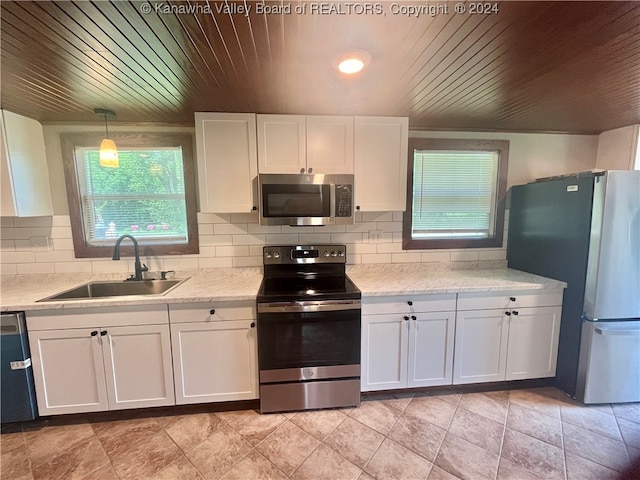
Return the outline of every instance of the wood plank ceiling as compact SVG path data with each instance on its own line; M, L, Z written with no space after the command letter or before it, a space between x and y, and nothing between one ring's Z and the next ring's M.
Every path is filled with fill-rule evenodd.
M640 122L640 2L518 2L497 2L497 14L455 14L455 2L320 3L297 0L266 2L268 6L293 9L291 14L261 13L255 1L5 1L1 3L1 107L43 121L96 122L94 107L116 110L116 121L193 123L193 111L217 111L298 114L375 115L408 115L412 129L543 131L594 133ZM364 49L372 56L368 68L351 78L340 76L332 66L333 58L347 49ZM426 4L438 9L435 15L408 16L393 10ZM241 6L250 10L249 16L239 12ZM296 9L305 9L307 14L295 14ZM372 7L372 14L360 11Z

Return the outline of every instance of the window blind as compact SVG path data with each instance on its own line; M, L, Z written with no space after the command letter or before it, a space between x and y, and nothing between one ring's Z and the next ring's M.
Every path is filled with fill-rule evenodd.
M495 222L497 178L499 156L497 152L481 151L424 151L414 150L412 230L412 238L417 239L444 238L485 238L493 235Z
M112 244L114 239L123 234L129 234L144 239L148 243L188 243L188 236L182 154L180 147L137 150L119 150L120 167L116 168L106 168L99 166L99 150L86 148L77 149L76 161L82 200L85 240L90 245Z

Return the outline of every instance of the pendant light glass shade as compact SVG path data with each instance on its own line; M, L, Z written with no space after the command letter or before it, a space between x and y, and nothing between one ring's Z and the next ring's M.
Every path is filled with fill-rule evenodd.
M99 162L102 167L119 168L119 161L117 149L114 141L108 138L104 138L101 143L99 155Z
M101 143L99 154L99 162L102 167L113 168L119 168L119 161L117 149L114 141L109 138L107 122L107 117L116 115L114 111L103 109L95 109L94 113L104 116L106 136Z

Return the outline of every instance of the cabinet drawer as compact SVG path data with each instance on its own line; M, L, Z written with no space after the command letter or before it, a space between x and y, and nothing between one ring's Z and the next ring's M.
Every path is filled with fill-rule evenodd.
M398 314L406 312L430 312L455 310L456 306L456 294L435 294L433 295L419 295L368 297L362 298L362 314ZM409 302L413 303L410 306Z
M249 301L226 301L224 302L190 303L180 304L173 304L169 306L169 315L171 323L180 323L209 322L231 320L252 319L256 319L256 309L255 302Z
M536 307L545 306L557 306L562 305L563 293L563 289L551 289L547 290L521 291L486 292L470 293L462 293L458 294L458 298L457 309L461 311L466 310L481 310L510 308Z
M161 324L168 324L168 311L166 303L157 305L147 305L115 307L99 307L30 311L26 313L27 327L29 331L81 328L93 328L106 327Z

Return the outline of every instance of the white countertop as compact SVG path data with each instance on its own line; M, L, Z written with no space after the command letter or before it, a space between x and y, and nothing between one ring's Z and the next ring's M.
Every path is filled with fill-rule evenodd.
M567 283L507 268L494 268L456 269L444 268L437 264L387 264L383 265L355 265L346 267L349 278L358 286L364 296L384 296L393 295L474 292L496 291L531 290L557 288L565 288Z
M164 295L154 295L96 299L36 302L42 299L90 281L122 280L122 274L112 275L68 275L54 274L38 276L32 275L17 276L10 279L3 278L0 294L0 311L14 311L127 305L143 305L147 304L251 300L255 300L262 279L263 267L252 267L250 268L218 268L176 272L175 279L188 279Z
M259 267L247 268L219 268L177 272L176 278L189 278L184 282L163 296L142 296L101 299L43 302L36 301L90 281L116 279L122 279L122 275L27 275L3 278L0 294L0 311L12 311L92 307L122 305L169 304L174 303L255 300L262 278L263 269ZM471 268L456 270L437 264L377 264L373 265L347 265L347 274L362 292L363 296L473 292L513 290L530 290L567 287L565 283L506 268Z

